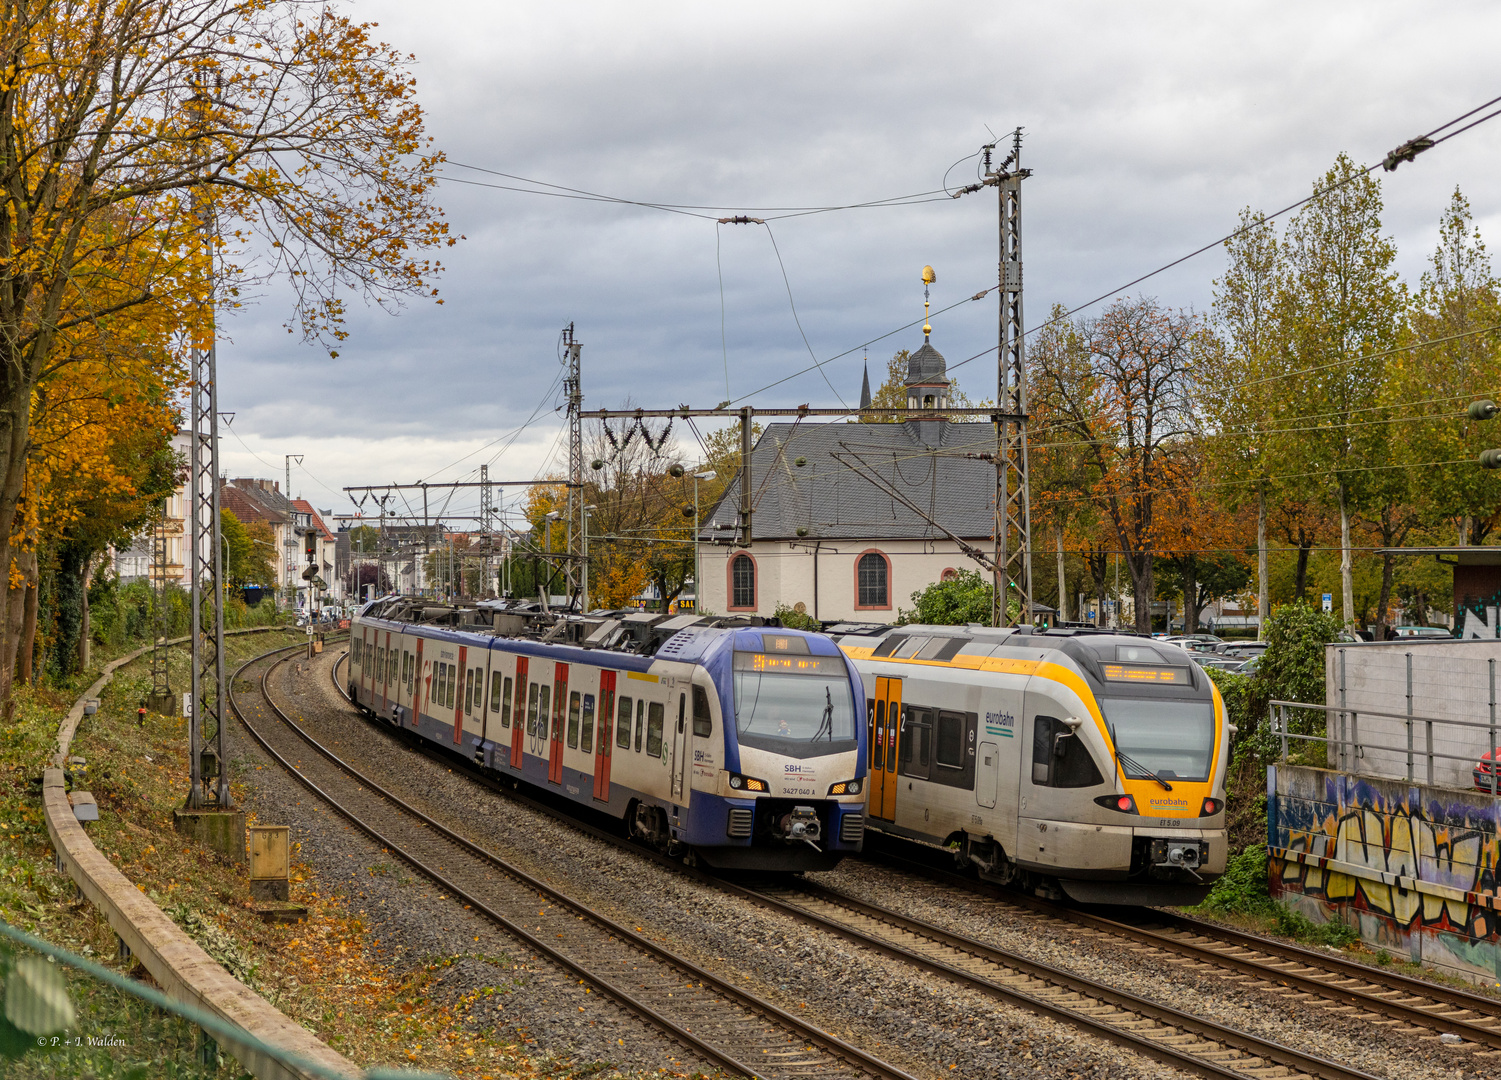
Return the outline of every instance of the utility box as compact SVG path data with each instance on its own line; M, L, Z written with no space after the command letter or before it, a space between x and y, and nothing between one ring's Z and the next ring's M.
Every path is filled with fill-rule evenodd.
M255 825L250 827L250 876L251 894L255 899L288 901L289 897L289 826Z

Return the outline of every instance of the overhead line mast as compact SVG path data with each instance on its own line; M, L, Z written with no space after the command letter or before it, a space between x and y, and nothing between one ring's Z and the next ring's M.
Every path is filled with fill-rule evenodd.
M1012 150L998 166L991 166L995 142L983 146L983 180L955 191L954 199L989 186L997 187L999 216L999 258L997 287L999 291L996 486L995 500L992 623L998 626L1006 622L1009 593L1014 586L1020 606L1018 622L1026 624L1031 622L1033 597L1031 527L1027 419L1027 387L1023 322L1023 289L1020 184L1032 172L1020 166L1022 129L1013 132Z

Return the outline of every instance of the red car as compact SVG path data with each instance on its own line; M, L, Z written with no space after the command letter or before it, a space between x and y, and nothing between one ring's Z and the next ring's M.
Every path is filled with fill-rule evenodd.
M1474 786L1476 790L1491 792L1493 762L1501 762L1501 746L1492 751L1483 754L1474 768L1473 773ZM1497 791L1501 794L1501 773L1497 774ZM1495 767L1501 768L1501 764Z

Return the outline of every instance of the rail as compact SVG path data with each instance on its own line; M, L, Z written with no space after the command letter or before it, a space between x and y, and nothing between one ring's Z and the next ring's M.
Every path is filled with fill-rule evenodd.
M1280 742L1280 759L1288 761L1291 742L1324 743L1327 751L1326 761L1343 772L1384 775L1372 772L1365 760L1369 751L1381 751L1405 758L1405 780L1416 781L1415 764L1420 757L1425 763L1425 783L1434 785L1434 764L1437 760L1479 762L1477 753L1453 754L1434 749L1435 727L1488 732L1487 749L1492 752L1501 745L1497 741L1498 723L1493 692L1489 721L1484 723L1390 712L1275 700L1268 703L1272 735ZM1360 736L1361 717L1401 721L1405 730L1405 745L1391 746L1363 740ZM1292 730L1298 711L1323 713L1325 721L1325 735L1318 735ZM1498 776L1494 757L1489 771L1490 795L1498 795ZM1420 750L1416 743L1420 728L1423 744Z

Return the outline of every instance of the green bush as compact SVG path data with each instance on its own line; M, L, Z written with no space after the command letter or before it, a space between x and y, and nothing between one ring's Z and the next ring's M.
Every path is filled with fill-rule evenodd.
M1195 910L1208 913L1258 915L1270 914L1277 907L1269 895L1267 881L1267 849L1263 844L1249 848L1228 860L1225 872L1214 884L1209 895Z
M1267 620L1265 637L1268 643L1247 699L1250 714L1256 722L1243 730L1255 732L1254 749L1262 762L1276 760L1280 749L1271 729L1269 703L1274 700L1301 702L1322 705L1325 701L1325 645L1335 640L1342 629L1338 618L1301 602L1283 606ZM1322 711L1300 710L1289 713L1289 730L1301 734L1322 734L1325 729L1325 715ZM1300 747L1317 744L1298 743Z
M799 612L793 607L785 603L779 603L774 610L773 617L780 620L781 625L788 628L816 632L822 630L822 625L820 621L805 612Z
M972 623L990 625L993 591L992 583L975 570L959 570L952 579L934 583L910 594L915 606L912 610L898 608L897 624L961 625ZM1020 617L1020 604L1013 596L1008 603L1007 622L1013 625Z

